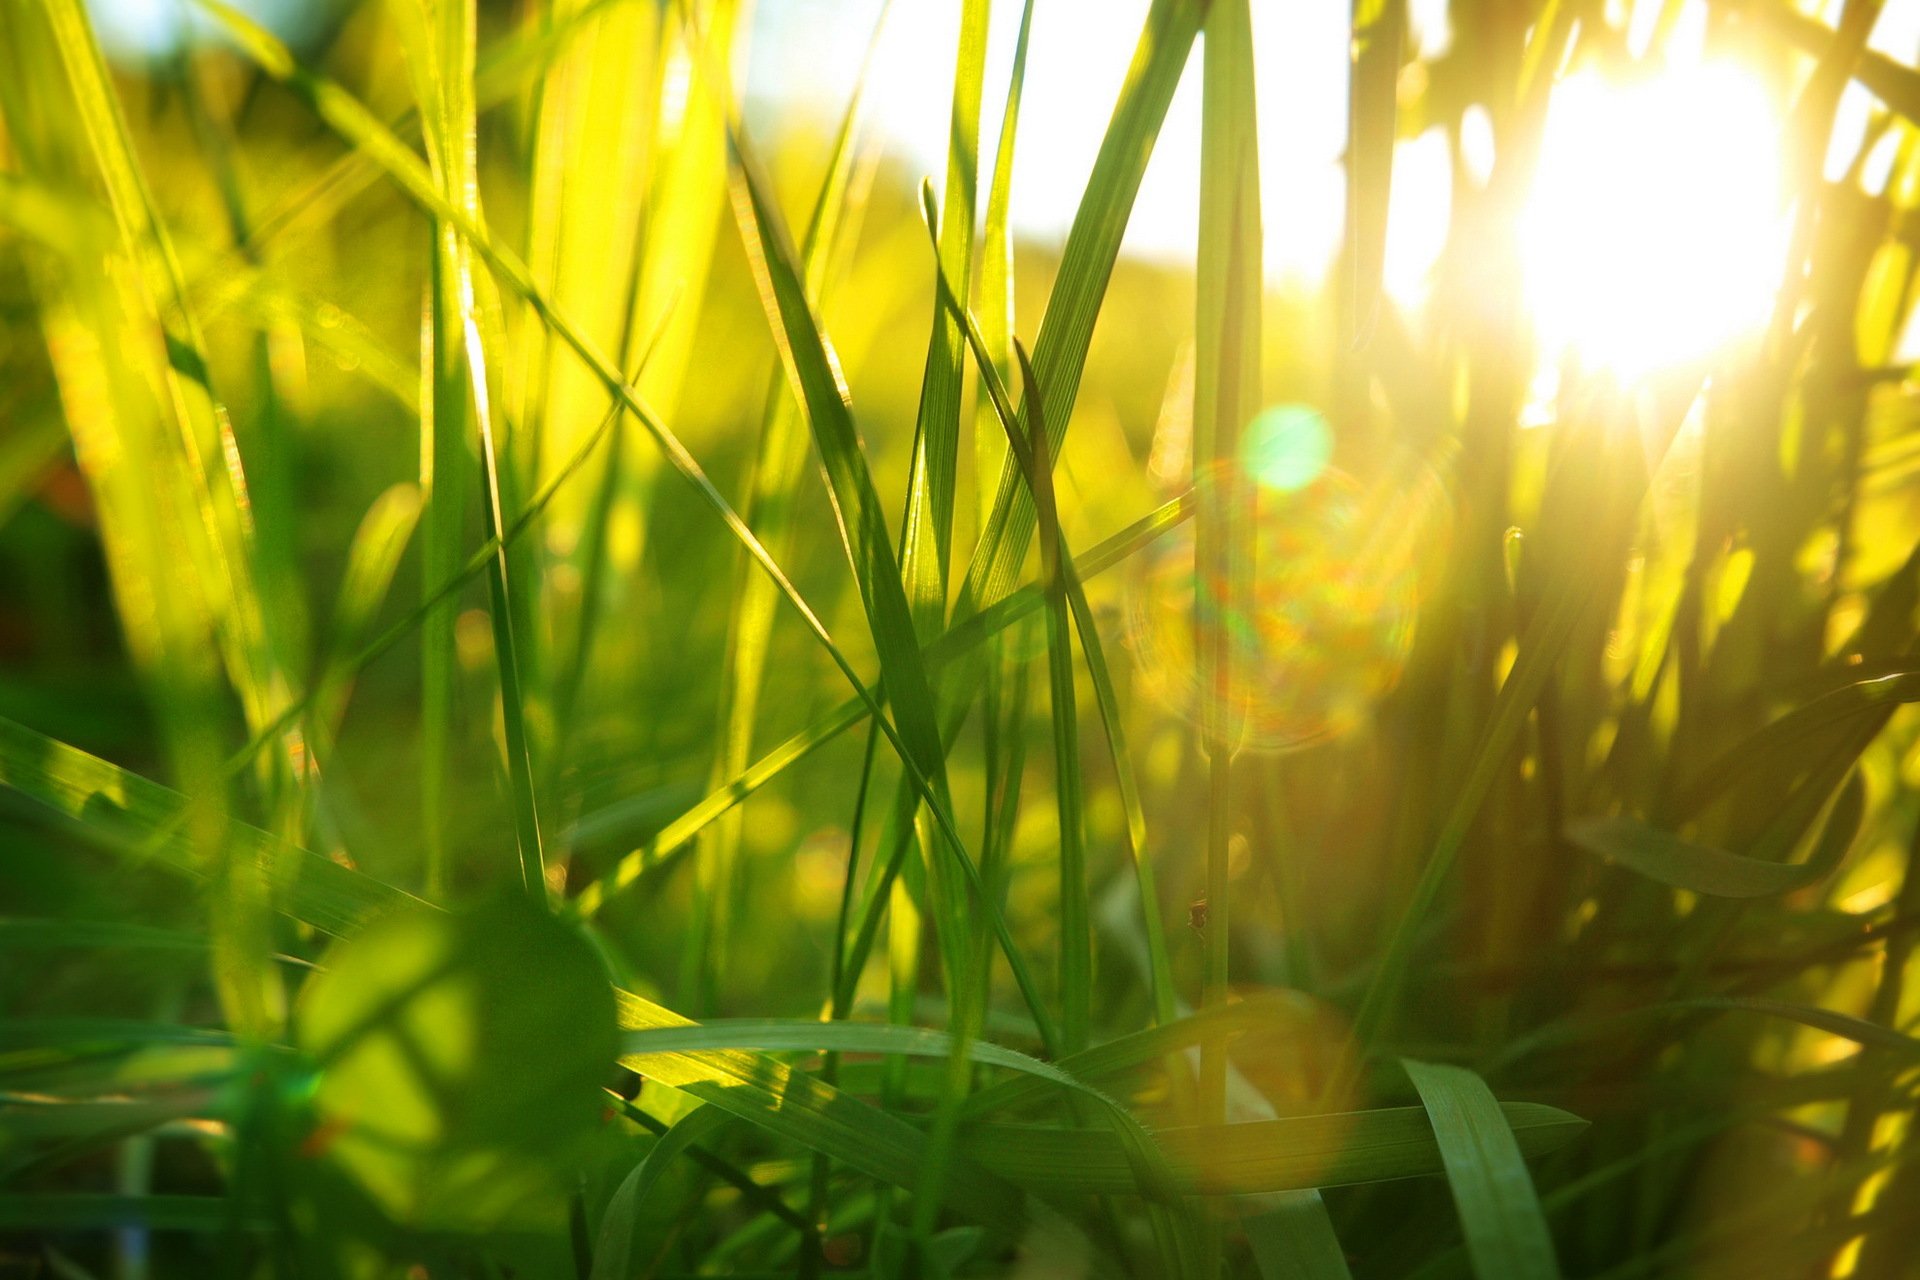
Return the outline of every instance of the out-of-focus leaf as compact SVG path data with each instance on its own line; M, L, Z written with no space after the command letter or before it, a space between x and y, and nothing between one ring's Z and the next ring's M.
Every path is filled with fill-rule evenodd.
M526 1212L552 1212L566 1166L600 1118L602 1085L618 1052L613 991L593 949L572 929L521 898L511 897L455 914L417 906L383 916L334 948L302 994L295 1015L297 1042L318 1069L316 1145L350 1171L396 1221L419 1225L488 1227Z
M1842 792L1814 851L1804 863L1789 863L1741 855L1692 842L1625 815L1587 819L1568 824L1567 839L1585 850L1660 883L1717 897L1754 898L1783 894L1817 882L1832 872L1844 857L1858 831L1864 807L1863 788L1857 777ZM1774 837L1762 842L1776 850L1792 842Z
M1406 1107L1160 1130L1155 1136L1180 1189L1188 1194L1231 1195L1345 1185L1436 1174L1444 1169L1434 1130L1421 1107ZM1109 1130L977 1123L960 1130L960 1148L981 1165L1012 1182L1042 1193L1132 1194L1138 1189L1137 1175L1118 1139ZM1505 1126L1521 1154L1542 1154L1564 1145L1586 1128L1586 1122L1564 1111L1540 1104L1498 1104L1493 1114Z

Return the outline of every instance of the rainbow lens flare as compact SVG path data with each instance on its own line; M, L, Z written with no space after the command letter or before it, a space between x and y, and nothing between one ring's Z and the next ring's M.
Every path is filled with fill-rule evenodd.
M1128 583L1127 633L1142 684L1162 703L1197 726L1212 726L1234 751L1285 752L1341 736L1356 729L1401 676L1413 641L1420 565L1442 538L1437 483L1364 487L1344 473L1322 466L1316 478L1286 489L1249 467L1220 466L1196 482L1199 500L1225 515L1223 567L1199 565L1196 521L1166 535L1139 557ZM1219 658L1203 664L1208 645Z

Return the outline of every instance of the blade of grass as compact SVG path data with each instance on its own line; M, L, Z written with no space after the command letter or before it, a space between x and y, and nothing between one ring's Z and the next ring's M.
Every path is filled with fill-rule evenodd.
M1042 523L1044 561L1059 572L1059 586L1071 609L1100 714L1125 820L1126 839L1140 894L1156 1020L1167 1022L1174 1017L1173 985L1151 862L1148 857L1145 820L1114 686L1079 568L1058 528L1057 510L1051 526ZM1047 504L1052 508L1051 469L1034 457L991 352L983 327L960 302L943 268L935 278L945 304L953 309L976 361L988 407L1004 434L1005 450L1022 468L1030 487L1044 485L1048 492ZM937 225L929 188L922 186L923 213L930 232ZM1032 385L1027 385L1028 404L1041 405ZM1053 589L1051 576L1043 575L1042 598ZM1032 371L1021 351L1023 380ZM1044 433L1033 440L1044 449ZM1041 510L1036 488L1036 511Z
M1208 1008L1225 1003L1229 976L1231 897L1229 843L1232 827L1232 760L1238 728L1231 721L1238 698L1229 615L1245 600L1247 566L1236 489L1221 479L1236 457L1241 430L1259 408L1261 393L1260 344L1263 275L1259 170L1251 22L1246 0L1216 0L1207 13L1203 85L1199 240L1197 248L1193 468L1197 488L1207 476L1220 482L1205 490L1196 525L1194 578L1226 592L1227 608L1201 612L1196 606L1210 594L1196 588L1193 624L1201 690L1206 690L1201 732L1209 779L1206 842L1206 900L1201 1004ZM1200 1115L1218 1124L1226 1119L1226 1060L1217 1046L1203 1046L1200 1065ZM1220 1240L1216 1231L1208 1246L1217 1258Z
M1465 1068L1403 1059L1403 1064L1429 1115L1477 1275L1484 1280L1555 1280L1560 1275L1551 1237L1511 1122L1482 1079Z
M1353 0L1347 151L1347 254L1350 260L1347 304L1349 344L1357 351L1368 343L1377 319L1383 281L1399 84L1406 19L1405 0Z
M1242 1217L1260 1280L1350 1280L1351 1273L1325 1205L1317 1189L1282 1194L1275 1208Z
M723 744L714 764L714 785L739 773L749 762L765 677L778 598L771 584L743 559L737 565L719 711ZM873 169L866 165L856 181L856 142L862 122L865 93L891 1L877 20L835 140L811 213L801 251L801 272L808 301L817 309L824 304L837 240L857 234ZM797 492L805 468L808 436L800 420L801 410L780 369L773 370L766 393L746 514L776 560L792 553ZM700 886L707 899L687 937L687 965L714 982L727 953L725 912L741 833L738 820L720 823L702 857L711 863L710 883Z
M1197 0L1154 0L1061 255L1060 265L1033 350L1035 371L1049 398L1043 409L1049 432L1049 455L1057 458L1079 388L1094 325L1148 159L1208 7ZM1008 593L1020 572L1035 525L1035 514L1016 464L1010 457L1001 470L994 502L968 567L958 612L961 617L994 604Z
M1011 343L1016 323L1014 247L1010 214L1014 160L1033 11L1033 0L1024 0L991 175L983 229L978 292L980 327L990 362L1004 384L1013 378ZM1006 443L992 405L983 399L976 407L975 454L978 517L983 535L994 501L990 478L999 475L1007 457ZM940 282L944 294L952 292L944 280Z

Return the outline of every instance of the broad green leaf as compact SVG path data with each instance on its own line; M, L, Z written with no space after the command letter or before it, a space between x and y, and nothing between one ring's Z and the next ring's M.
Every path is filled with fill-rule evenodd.
M384 914L334 946L301 995L295 1014L296 1042L318 1070L313 1100L318 1126L316 1145L353 1175L396 1221L417 1225L486 1227L556 1212L569 1170L602 1114L600 1089L618 1052L613 994L595 952L576 932L517 895L452 914L418 905Z

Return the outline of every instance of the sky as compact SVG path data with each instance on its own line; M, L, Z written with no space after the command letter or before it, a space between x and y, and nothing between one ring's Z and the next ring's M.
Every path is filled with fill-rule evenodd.
M1344 216L1340 156L1344 146L1348 30L1345 4L1253 0L1268 274L1280 278L1318 275L1333 252ZM1015 163L1012 214L1017 234L1040 241L1063 241L1148 12L1148 0L1036 0ZM881 0L759 0L746 82L752 112L799 107L833 120L842 110L882 6ZM937 181L944 175L947 127L960 5L957 0L896 0L886 17L869 96L869 117L898 156ZM1200 83L1196 58L1173 101L1129 225L1126 250L1169 262L1191 259L1197 224ZM1020 19L1020 0L994 0L981 134L981 173L990 173Z

